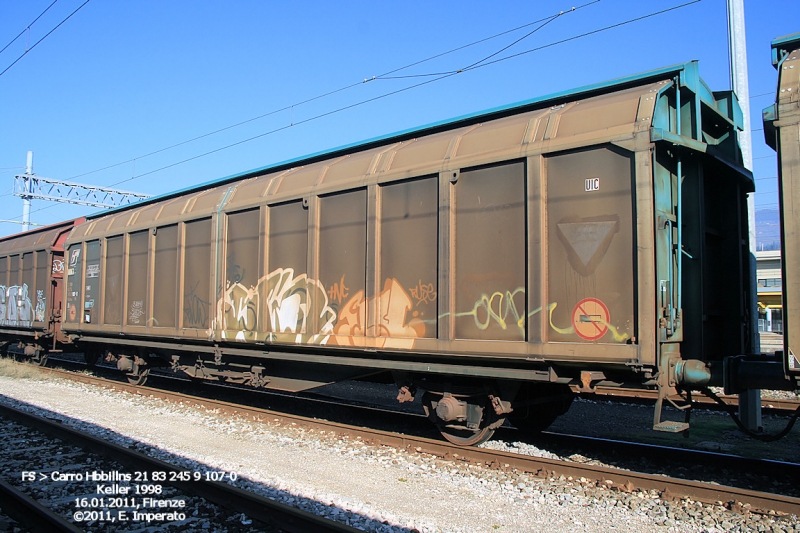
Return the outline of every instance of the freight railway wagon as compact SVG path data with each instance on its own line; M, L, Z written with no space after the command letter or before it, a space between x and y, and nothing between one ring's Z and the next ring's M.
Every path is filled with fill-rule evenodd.
M777 39L772 43L772 63L778 71L778 81L775 103L763 111L765 141L778 152L778 177L781 224L782 276L782 291L785 322L784 345L785 373L793 380L800 383L800 284L800 33Z
M64 242L73 226L84 219L80 219L33 230L25 233L0 239L0 351L21 355L43 365L48 352L59 351L62 344L69 340L60 328L63 296Z
M484 441L508 417L522 430L542 430L570 406L570 384L588 391L598 384L655 387L661 392L654 423L657 429L679 431L688 425L660 420L661 401L672 391L723 382L723 358L753 352L746 194L754 189L752 175L743 168L736 134L742 123L741 110L731 92L711 92L699 77L697 63L688 63L424 127L244 173L92 217L72 231L67 242L64 328L92 359L101 353L139 383L154 366L169 367L195 377L297 391L344 379L389 377L398 385L400 403L422 394L427 413L449 440L467 445Z

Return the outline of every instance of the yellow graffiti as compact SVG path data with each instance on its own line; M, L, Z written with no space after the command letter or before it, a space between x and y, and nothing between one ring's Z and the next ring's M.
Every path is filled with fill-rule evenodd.
M548 305L549 317L549 323L551 328L558 333L566 335L575 333L573 325L568 328L560 328L556 326L553 322L553 313L558 304L556 301Z
M212 330L219 330L223 339L252 342L263 339L269 342L411 349L417 339L426 337L428 323L435 325L435 320L423 320L414 309L418 305L435 301L434 285L420 283L415 287L407 289L395 278L385 279L383 288L376 296L367 298L363 289L348 298L349 290L344 283L344 277L327 290L318 280L309 279L306 274L295 276L294 270L279 268L260 279L256 286L246 287L239 282L230 284L217 301L216 316ZM525 289L521 287L512 290L482 295L475 301L471 310L452 314L456 317L472 317L476 328L483 331L495 326L505 330L516 327L524 339L527 320L546 309L550 331L557 335L577 335L573 326L561 327L555 323L557 302L525 312ZM607 328L615 342L626 341L630 335L601 319L596 321ZM337 313L329 302L334 299L346 300ZM445 312L439 318L452 315Z
M606 326L612 334L614 340L620 342L625 340L629 338L629 335L620 333L616 327L610 324L605 321L601 320L600 323Z
M548 305L550 327L559 334L569 335L575 333L573 325L568 328L558 328L553 322L553 312L558 304L554 302ZM604 320L600 319L595 321L605 326L606 326L611 333L614 340L620 342L629 338L628 334L620 333L618 329Z
M502 329L507 329L508 325L507 321L509 317L514 320L511 322L524 331L525 315L518 312L514 299L517 294L525 294L525 289L521 287L511 291L506 291L505 293L495 292L490 295L481 295L474 305L472 310L467 312L456 313L454 317L472 316L474 320L476 327L481 330L486 330L494 320ZM484 321L479 316L479 310L487 313Z

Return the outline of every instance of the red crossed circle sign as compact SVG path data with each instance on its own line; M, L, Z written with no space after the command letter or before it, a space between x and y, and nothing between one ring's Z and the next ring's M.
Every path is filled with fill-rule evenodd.
M593 341L602 337L608 330L608 324L610 321L610 314L608 309L604 303L598 299L594 298L585 298L579 302L575 307L572 314L572 322L575 333L582 338L586 340Z

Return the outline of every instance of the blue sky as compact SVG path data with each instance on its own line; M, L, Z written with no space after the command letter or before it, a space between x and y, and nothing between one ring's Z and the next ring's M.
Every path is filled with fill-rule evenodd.
M358 83L414 62L561 12L565 13L493 59L535 48L680 5L686 0L603 0L569 11L588 2L439 1L435 2L294 2L143 0L131 1L91 0L0 77L0 219L21 219L22 199L11 195L14 175L23 172L27 151L34 150L34 172L40 176L157 195L265 165L443 119L695 59L699 60L701 75L713 90L729 89L726 0L703 0L669 12L437 81L296 126L291 124L420 83L430 78L379 79ZM770 40L799 30L795 0L745 1L753 136L758 208L777 207L775 155L763 142L760 110L770 104L777 74L770 62ZM538 27L539 23L402 71L396 75L452 71L486 58ZM0 54L0 72L86 1L59 0L24 35ZM0 48L9 42L51 4L52 0L0 0ZM94 208L33 201L31 220L44 225L98 211ZM144 158L151 152L278 110L349 85L349 89ZM260 135L257 139L176 165L181 161ZM0 222L0 236L21 231L20 225Z

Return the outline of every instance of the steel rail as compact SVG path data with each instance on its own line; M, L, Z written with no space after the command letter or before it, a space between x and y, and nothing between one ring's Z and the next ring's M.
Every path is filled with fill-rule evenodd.
M628 492L635 489L658 491L665 499L687 497L697 501L713 504L749 504L753 510L772 511L800 516L800 498L710 483L636 472L609 467L583 464L481 448L458 447L447 442L310 418L158 389L105 380L84 374L78 374L47 369L51 373L64 374L70 379L170 401L179 401L233 415L242 415L261 422L269 418L280 423L333 432L370 444L383 445L437 456L445 459L466 461L496 468L514 469L543 477L562 476L583 477Z
M571 387L574 393L585 400L594 401L613 401L628 402L640 404L647 404L654 403L658 394L657 390L642 388L615 387L599 385L591 392L581 392L577 386ZM800 397L796 399L761 398L762 408L766 412L778 415L787 414L792 415L800 405ZM710 398L703 395L695 394L692 399L693 405L698 408L708 409L717 411L722 410L720 406ZM85 362L55 357L51 354L50 360L71 365L85 366ZM738 396L730 395L719 395L723 400L732 407L738 407ZM674 395L672 399L682 403L682 398ZM159 378L167 376L159 374Z
M606 387L598 386L594 392L588 393L578 391L577 387L572 388L574 392L578 393L581 398L588 400L600 400L613 399L621 401L630 400L639 403L646 403L655 402L658 394L657 390L643 389ZM784 412L793 413L800 405L800 399L785 399L761 398L762 408L774 412ZM720 409L718 405L710 398L700 395L695 395L691 398L694 405L712 409ZM738 407L738 396L720 395L723 400L732 407ZM674 397L679 401L684 401L679 397Z
M244 513L249 517L269 525L289 532L304 533L310 531L329 533L356 533L361 531L345 524L323 518L319 516L221 482L204 480L192 481L181 481L177 479L162 481L185 492L205 499L225 508ZM7 418L45 433L55 438L76 444L85 450L101 455L138 471L178 473L186 470L157 459L64 425L55 421L5 405L0 403L0 416Z
M29 531L47 533L51 532L72 533L80 533L84 531L66 520L60 515L40 503L35 499L25 494L3 480L0 480L0 506L4 513L18 522L27 526Z

